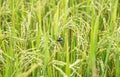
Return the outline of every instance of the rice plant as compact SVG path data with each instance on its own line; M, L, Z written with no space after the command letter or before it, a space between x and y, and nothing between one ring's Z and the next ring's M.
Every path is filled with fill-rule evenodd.
M120 0L0 0L0 77L120 77L120 22Z

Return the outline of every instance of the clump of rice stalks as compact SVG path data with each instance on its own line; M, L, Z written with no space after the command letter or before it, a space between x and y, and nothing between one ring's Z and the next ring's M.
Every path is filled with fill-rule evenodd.
M120 40L119 42L120 34L120 7L119 9L120 1L118 0L0 0L0 77L22 77L20 76L27 77L120 77L119 69L120 71L120 57L119 59L120 53Z

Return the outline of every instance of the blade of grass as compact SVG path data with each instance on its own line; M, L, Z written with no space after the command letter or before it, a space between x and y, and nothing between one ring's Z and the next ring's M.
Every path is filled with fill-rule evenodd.
M69 64L70 66L69 59L69 51L68 38L68 32L66 32L65 35L65 45L66 57L66 75L69 77L70 77L70 71Z
M14 54L13 49L13 43L14 45L13 38L15 30L15 11L14 4L14 0L11 0L10 3L11 4L13 5L11 7L12 11L11 9L12 16L11 21L12 19L12 26L10 28L10 37L9 35L10 39L9 37L10 42L8 54L9 54L9 56L13 57ZM7 59L7 63L6 68L5 77L13 76L12 75L12 74L14 70L12 69L14 69L13 66L14 66L13 61L9 61L9 59Z
M92 77L95 73L96 69L96 51L97 45L98 33L99 27L98 29L99 25L99 17L98 15L94 23L94 24L91 29L91 34L90 39L91 37L90 44L90 48L89 55L89 59L88 64L89 62L88 66L89 64L89 72L93 72L92 73L91 75L90 73L88 77L90 77L92 74Z
M43 76L46 77L47 77L47 73L48 75L47 70L48 63L50 59L49 49L48 51L49 48L48 47L48 40L49 42L48 38L50 37L46 36L45 35L44 44L44 52L45 56L44 61L43 72Z

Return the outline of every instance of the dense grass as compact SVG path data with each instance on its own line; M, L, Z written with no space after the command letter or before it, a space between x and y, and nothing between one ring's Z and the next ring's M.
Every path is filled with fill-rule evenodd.
M0 0L0 77L120 77L120 7L119 9L120 4L120 0ZM62 41L58 41L59 38L63 39Z

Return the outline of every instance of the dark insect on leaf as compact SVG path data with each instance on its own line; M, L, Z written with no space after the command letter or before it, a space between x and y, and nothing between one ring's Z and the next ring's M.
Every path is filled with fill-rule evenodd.
M59 37L57 41L60 42L64 41L63 40L63 38Z

